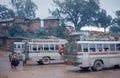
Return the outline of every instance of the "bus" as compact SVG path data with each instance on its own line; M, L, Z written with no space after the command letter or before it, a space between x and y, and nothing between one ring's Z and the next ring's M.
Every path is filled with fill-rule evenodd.
M75 40L77 41L72 41L67 43L65 47L65 52L64 56L65 62L73 65L76 66L80 67L82 69L90 69L90 68L95 71L97 71L101 70L106 67L120 66L120 43L119 39L118 41L112 40L114 41L108 40L77 40L79 41Z
M14 46L13 51L17 53L18 54L19 52L20 56L23 52L25 54L26 58L27 59L31 59L29 60L35 61L40 64L42 63L45 64L49 64L51 60L60 60L61 58L61 57L58 51L58 47L61 45L65 45L67 42L67 40L63 39L33 39L29 41L15 42L13 44Z

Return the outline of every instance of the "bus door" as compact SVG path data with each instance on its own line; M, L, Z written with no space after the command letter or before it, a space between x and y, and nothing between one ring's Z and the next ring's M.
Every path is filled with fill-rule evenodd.
M89 47L88 43L84 43L82 44L82 48L83 58L82 56L83 65L84 67L88 67L89 65Z

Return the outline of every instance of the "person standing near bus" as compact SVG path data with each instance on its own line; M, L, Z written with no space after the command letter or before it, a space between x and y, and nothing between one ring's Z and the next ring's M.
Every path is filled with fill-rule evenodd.
M9 51L8 52L9 61L11 62L12 53L13 52Z
M11 68L17 69L16 68L19 64L19 60L16 53L13 53L12 57L11 58Z
M22 57L23 67L26 63L26 58L24 53L22 53Z
M61 54L62 60L63 58L63 57L64 45L60 45L58 49L60 56Z

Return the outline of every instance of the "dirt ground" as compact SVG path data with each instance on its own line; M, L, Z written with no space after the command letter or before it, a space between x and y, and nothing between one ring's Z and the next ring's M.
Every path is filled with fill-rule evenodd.
M28 64L27 65L23 67L22 65L22 61L20 64L17 68L18 69L11 69L9 60L6 52L4 52L0 51L0 78L120 78L120 68L115 69L111 68L100 71L92 72L94 71L81 71L79 67L74 67L70 65L67 65L63 63L59 62L54 62L48 65L37 65L37 63L33 62L28 62Z

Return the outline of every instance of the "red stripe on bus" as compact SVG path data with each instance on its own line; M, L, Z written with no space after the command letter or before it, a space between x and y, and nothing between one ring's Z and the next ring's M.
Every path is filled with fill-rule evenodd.
M66 54L63 56L73 56L80 55L84 55L81 53L79 54Z
M120 52L102 52L100 53L89 53L89 55L101 55L112 54L120 54Z
M97 52L95 53L87 53L90 55L102 55L115 54L120 54L120 52L100 52L102 53L98 52L100 53ZM66 54L63 56L74 56L83 55L85 53L81 53L77 54Z

